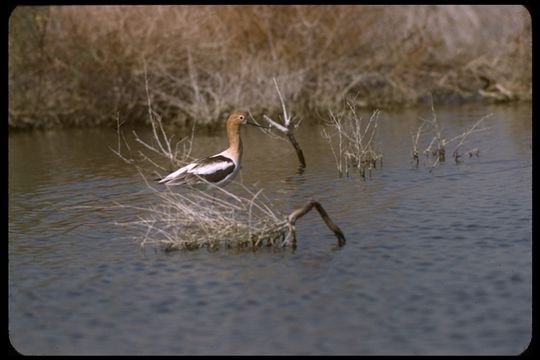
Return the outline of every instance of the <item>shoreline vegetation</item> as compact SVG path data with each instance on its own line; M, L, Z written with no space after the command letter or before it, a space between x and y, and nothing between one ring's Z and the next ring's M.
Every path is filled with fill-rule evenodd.
M435 102L509 102L532 101L532 57L531 18L526 8L521 6L436 5L414 6L317 5L313 6L183 6L21 6L14 9L9 20L8 56L9 78L9 129L106 126L116 128L118 117L131 124L149 124L145 80L146 68L152 106L167 126L214 128L221 127L225 116L233 110L242 109L256 116L279 113L280 107L273 80L278 82L289 109L296 114L327 113L329 108L345 108L345 104L368 110L396 109L428 102L432 95Z

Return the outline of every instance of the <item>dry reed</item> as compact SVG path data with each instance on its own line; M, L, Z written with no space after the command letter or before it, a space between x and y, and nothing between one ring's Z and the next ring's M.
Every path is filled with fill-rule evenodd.
M339 113L329 111L330 119L326 125L335 129L335 133L331 134L324 128L321 132L322 136L328 141L336 162L336 166L340 177L345 173L348 178L350 168L356 170L365 181L367 173L371 177L371 170L376 168L378 162L381 167L383 154L378 148L374 141L378 124L378 120L380 113L379 109L374 111L367 122L358 114L356 110L351 104L348 104L348 109ZM337 149L334 149L333 142L337 136Z
M457 165L462 157L461 149L471 134L483 131L488 129L487 127L479 128L479 125L486 119L494 114L488 114L479 119L470 127L463 132L448 139L442 131L442 126L436 114L432 97L431 102L431 109L432 115L431 119L424 119L420 117L422 121L416 132L412 137L412 160L417 168L419 165L419 142L422 135L427 135L431 139L423 151L422 151L427 159L434 159L430 166L430 172L441 163L446 162L446 151L448 146L453 143L457 143L452 153L452 157ZM469 157L475 156L479 157L480 150L476 147L464 153Z
M304 6L233 5L228 6L18 6L11 15L9 25L9 127L14 128L109 125L115 126L117 113L128 122L148 122L144 78L144 63L148 65L148 80L154 91L151 95L154 108L170 124L189 126L193 124L215 126L231 109L248 108L256 117L278 109L269 79L277 78L284 98L291 99L292 111L301 114L308 110L326 110L347 101L361 107L381 108L415 104L432 92L439 102L445 99L504 101L530 100L532 91L531 72L531 18L522 6L364 6L344 5Z

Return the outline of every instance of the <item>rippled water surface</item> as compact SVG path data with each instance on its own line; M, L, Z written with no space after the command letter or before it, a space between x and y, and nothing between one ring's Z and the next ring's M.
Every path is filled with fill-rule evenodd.
M272 139L252 127L243 131L245 155L240 181L264 188L285 213L312 197L318 199L346 235L347 245L334 250L335 237L313 211L297 222L298 248L250 252L201 250L166 253L157 248L138 246L143 234L115 225L115 221L128 221L140 215L136 211L107 208L115 200L145 207L153 196L135 170L121 161L108 149L117 145L114 130L62 130L9 134L9 336L14 348L25 354L519 354L531 340L532 186L531 107L441 107L436 111L448 136L456 135L487 113L495 114L484 122L490 129L472 136L465 148L480 147L480 156L456 165L451 160L428 173L428 166L413 167L410 161L411 132L431 113L422 109L396 113L381 113L378 137L384 156L384 168L374 170L370 179L338 178L332 153L320 133L321 127L302 122L297 135L306 155L307 169L300 175L295 153L287 143ZM226 143L221 131L213 135L196 134L194 156L220 152Z

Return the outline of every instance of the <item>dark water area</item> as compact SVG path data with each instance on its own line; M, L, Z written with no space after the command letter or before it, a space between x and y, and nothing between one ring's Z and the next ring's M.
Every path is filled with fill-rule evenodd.
M437 107L437 114L448 137L461 133L484 115L494 113L482 123L490 129L470 136L464 149L479 147L480 157L465 158L457 165L450 159L429 172L429 161L422 157L418 169L410 161L411 135L420 123L419 117L430 118L430 108L380 114L377 140L384 156L382 168L375 169L366 181L356 175L339 179L330 147L320 134L321 127L305 119L296 133L306 158L307 168L299 174L297 157L289 144L272 138L253 128L243 130L244 152L243 168L236 180L261 187L284 213L315 197L345 233L347 245L335 250L335 238L314 211L297 222L298 248L211 252L204 249L166 253L155 247L139 247L143 234L114 224L135 219L139 214L132 209L109 209L113 201L146 207L153 196L135 170L117 158L108 147L116 148L116 134L113 129L56 130L9 134L8 216L9 336L12 345L23 354L471 354L519 354L530 344L532 326L532 117L530 105L510 107L491 106ZM197 157L219 152L227 145L223 132L206 135L196 133L193 155Z

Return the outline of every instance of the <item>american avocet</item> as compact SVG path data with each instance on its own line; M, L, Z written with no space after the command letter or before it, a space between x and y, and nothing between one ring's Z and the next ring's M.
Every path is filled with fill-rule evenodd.
M215 155L195 161L171 173L157 182L167 185L186 185L193 186L207 190L215 186L224 186L230 182L236 175L240 168L243 150L240 134L240 126L244 124L259 126L248 119L247 114L243 112L234 112L229 117L227 121L227 131L229 146L227 149Z

